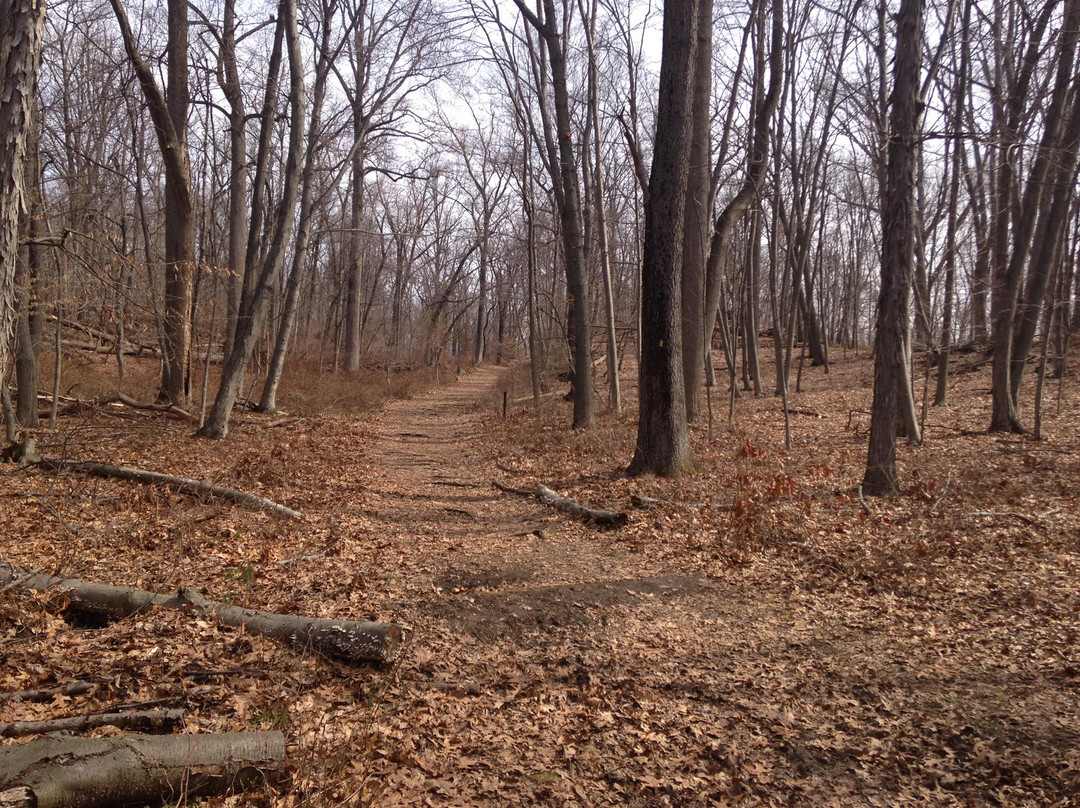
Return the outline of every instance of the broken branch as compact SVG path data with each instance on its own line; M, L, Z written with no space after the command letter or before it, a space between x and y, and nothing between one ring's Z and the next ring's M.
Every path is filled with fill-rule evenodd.
M180 726L183 720L184 709L169 709L82 715L35 721L23 721L0 723L0 737L11 738L54 732L77 732L107 726L147 733L171 733Z

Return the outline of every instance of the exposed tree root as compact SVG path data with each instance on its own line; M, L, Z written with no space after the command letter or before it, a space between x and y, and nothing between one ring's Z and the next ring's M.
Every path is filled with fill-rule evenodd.
M582 505L571 499L559 496L555 491L545 485L539 484L532 490L517 488L505 485L497 480L493 480L494 486L505 493L512 493L525 496L534 496L542 503L556 509L575 516L599 526L616 528L624 526L627 522L629 517L625 512L616 512L604 510L596 510Z

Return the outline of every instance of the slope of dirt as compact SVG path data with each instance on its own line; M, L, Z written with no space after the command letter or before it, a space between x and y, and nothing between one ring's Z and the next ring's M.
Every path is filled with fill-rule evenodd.
M779 400L744 398L692 434L701 473L684 480L627 479L621 473L632 452L634 416L604 415L592 431L570 434L566 404L547 398L541 419L516 400L501 419L501 392L520 395L514 373L482 367L426 394L389 405L374 418L240 415L226 444L192 440L188 427L148 416L131 423L98 416L38 437L43 449L207 479L271 497L303 512L301 523L135 485L4 466L0 512L3 560L76 577L165 591L194 584L209 597L279 611L400 622L408 631L402 659L389 669L351 668L290 652L262 638L163 611L92 630L67 626L58 599L9 591L0 595L0 690L13 691L85 678L94 692L43 703L0 703L4 721L59 716L154 700L187 706L187 732L279 727L287 731L294 775L286 786L209 803L225 805L1080 805L1080 552L1078 402L1067 384L1060 414L1048 405L1045 442L976 433L988 419L985 372L956 374L951 407L929 411L927 446L901 449L902 496L862 504L854 489L861 476L871 368L863 357L838 358L830 375L808 372L792 418L794 449L785 449ZM516 488L544 483L593 507L632 511L629 526L604 532L491 485L496 476ZM649 510L631 509L633 495L662 500Z

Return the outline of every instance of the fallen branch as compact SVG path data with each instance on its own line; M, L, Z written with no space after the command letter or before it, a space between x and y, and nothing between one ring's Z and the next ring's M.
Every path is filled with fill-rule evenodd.
M1014 518L1032 526L1040 528L1044 527L1038 519L1021 513L1009 511L980 511L976 512L968 512L960 514L963 517L999 517Z
M130 712L117 712L66 717L36 721L23 721L0 723L0 737L15 738L54 732L80 732L105 726L112 726L128 730L147 733L168 734L179 728L183 720L184 709L170 709L168 710L149 710Z
M815 410L808 408L788 407L786 411L790 414L795 414L808 416L822 419L828 417Z
M255 610L210 602L193 589L183 587L177 595L165 595L132 588L91 583L77 579L64 579L40 574L31 576L23 583L24 588L40 591L53 590L66 596L73 611L102 615L111 619L118 619L146 612L155 606L173 609L193 609L203 615L215 617L220 623L270 637L301 651L311 650L342 661L352 663L370 662L383 663L392 661L396 656L402 631L396 624L307 617ZM21 571L0 562L0 584L23 577Z
M277 777L285 762L284 736L279 732L238 732L218 734L179 735L162 737L133 735L99 739L56 736L43 737L22 745L5 747L0 753L0 805L22 808L100 808L121 804L175 804L192 797L238 791Z
M212 495L255 508L269 511L294 519L302 518L299 512L264 497L203 481L125 466L93 461L83 461L50 457L42 457L37 464L53 470L64 469L101 477L129 480L156 486L171 486L184 493L196 495Z
M139 402L121 393L110 395L93 400L93 406L100 408L116 403L121 404L132 409L155 412L169 415L184 420L192 420L192 415L181 408L171 404L163 403L147 403Z
M599 526L616 528L624 526L629 518L627 514L610 511L592 509L582 505L571 499L562 497L549 487L539 484L532 491L507 486L496 480L492 480L495 487L504 492L528 496L535 496L541 503L578 517Z
M7 701L19 701L40 702L49 701L58 695L67 696L80 695L88 692L94 688L94 684L86 681L78 680L48 689L36 689L3 693L0 693L0 702Z

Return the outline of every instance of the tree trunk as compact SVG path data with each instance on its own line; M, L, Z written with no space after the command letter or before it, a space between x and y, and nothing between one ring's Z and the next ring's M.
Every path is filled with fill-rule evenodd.
M287 283L284 303L273 351L259 403L259 410L268 413L276 412L276 396L283 372L286 355L298 308L301 284L307 272L313 215L316 204L314 193L325 90L333 56L330 46L331 20L327 19L322 22L319 52L306 140L307 145L300 185L299 217L293 252L292 266Z
M1074 68L1077 43L1080 36L1080 0L1067 0L1056 86L1050 103L1062 105L1061 131L1054 131L1044 146L1048 164L1045 173L1039 172L1043 182L1027 272L1027 280L1017 312L1009 378L1013 406L1017 409L1020 383L1040 319L1055 258L1065 238L1071 205L1076 189L1076 171L1080 138L1080 75Z
M26 212L25 221L26 243L21 247L14 278L16 315L15 372L18 388L16 415L18 422L25 427L37 427L40 422L38 407L39 355L43 335L44 319L41 307L42 291L40 277L42 250L41 243L45 234L40 186L41 172L39 148L40 136L40 122L35 99L30 108L32 116L24 172Z
M557 179L560 191L557 195L566 276L572 320L573 346L573 429L582 429L592 427L594 415L588 286L581 218L580 183L572 136L574 127L571 119L566 56L558 28L554 0L543 0L544 18L543 22L520 0L514 0L520 12L543 39L548 53L551 75L551 87L555 113L555 138L558 156L558 172L552 167L553 180Z
M907 377L904 332L904 322L908 316L908 300L914 261L914 191L916 151L920 125L919 96L920 67L923 36L923 0L902 0L897 19L895 63L888 149L887 183L882 214L883 236L881 271L881 288L878 304L874 389L868 458L862 488L865 493L873 495L893 494L898 490L896 463L896 425L902 385Z
M593 184L596 201L596 222L603 289L607 347L606 358L610 408L617 414L621 412L621 392L618 371L618 349L616 337L614 298L612 284L611 257L608 233L602 151L602 132L598 96L599 80L595 36L597 13L597 0L593 0L586 28L590 70L589 93L590 114L594 123L592 131L595 180ZM579 2L579 6L584 14L584 2Z
M946 271L941 342L934 406L946 406L948 397L948 383L955 289L959 191L963 164L963 143L958 139L951 145L952 155L945 252ZM955 132L962 131L969 61L970 21L974 0L965 0L963 20L960 31L960 61L954 88L952 124Z
M24 164L30 140L38 65L40 61L45 0L8 0L0 16L0 126L0 378L6 382L9 338L15 310L15 274L19 249L20 219L26 208L26 188Z
M0 789L5 797L18 786L25 790L24 802L5 803L30 808L99 808L125 804L175 804L187 798L223 793L263 782L269 773L282 769L285 761L284 734L275 731L182 735L160 737L132 735L98 739L46 736L22 745L7 747L0 761Z
M226 360L232 352L240 304L242 286L246 264L248 227L247 204L247 178L248 160L246 140L246 111L236 62L235 21L235 0L225 0L221 48L221 61L224 73L221 88L229 103L230 158L229 191L228 275L225 282L227 293L226 331L223 346L223 356Z
M724 348L729 369L734 367L736 355L731 334L720 305L723 289L723 272L730 250L731 238L735 227L753 202L760 194L768 163L771 121L779 104L783 80L783 0L773 0L772 7L769 64L769 84L764 93L764 68L761 59L755 73L756 95L760 101L755 109L751 146L748 154L746 174L738 191L717 217L710 242L705 277L705 339L710 340L719 311L721 329L725 335ZM764 48L764 33L762 33L760 48Z
M187 55L188 47L186 0L168 0L168 58L167 95L162 95L152 70L140 54L126 14L120 0L110 0L122 34L127 54L141 86L156 133L165 169L165 297L162 329L163 334L162 378L159 399L184 408L187 402L187 376L191 338L190 317L194 260L194 225L187 143L187 115L189 99Z
M635 454L627 471L633 476L649 473L670 477L686 472L693 464L687 426L682 361L681 306L681 282L687 185L691 150L694 85L696 59L710 56L697 53L698 0L666 0L664 7L663 39L655 145L646 212L642 278L642 332L639 371L639 420Z
M1043 34L1049 24L1055 4L1047 3L1034 25L1027 47L1008 93L1005 105L995 110L995 134L1000 140L993 215L993 267L994 283L991 301L991 324L993 331L992 394L991 432L1024 432L1012 393L1011 368L1016 325L1016 313L1023 276L1039 209L1047 204L1053 189L1044 183L1050 157L1045 148L1056 139L1069 83L1061 83L1062 62L1060 62L1054 96L1047 105L1043 120L1043 141L1033 163L1024 192L1021 198L1014 146L1027 108L1030 84L1040 59Z
M712 39L713 0L697 0L697 57L693 79L692 127L681 274L682 357L687 420L694 423L700 415L702 381L705 368L706 340L711 338L711 325L715 319L715 307L710 318L706 313L705 280L711 217L711 189L710 118L713 76ZM736 94L738 87L732 87L732 95Z
M234 349L226 361L217 395L207 421L199 431L200 436L218 439L226 437L232 409L239 394L248 361L261 337L267 310L281 273L286 243L292 230L304 142L305 98L303 70L296 16L296 0L280 0L278 12L285 34L289 56L291 121L283 190L272 238L256 281L245 293L235 335ZM264 119L263 125L268 128L274 124L270 119Z

